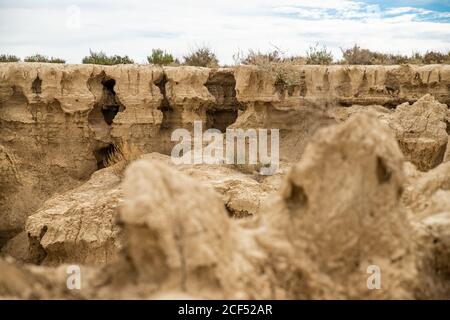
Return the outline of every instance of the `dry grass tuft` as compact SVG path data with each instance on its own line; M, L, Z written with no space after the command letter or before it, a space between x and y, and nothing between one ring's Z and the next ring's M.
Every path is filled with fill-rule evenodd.
M123 177L124 172L127 166L132 162L140 158L142 154L136 146L128 144L127 140L114 145L113 152L109 153L104 161L105 167L112 167L115 174L121 177Z
M216 55L211 48L206 46L202 46L204 47L199 47L193 50L183 57L184 61L183 64L189 66L206 67L211 68L215 68L219 67L219 61Z
M241 51L237 52L233 57L236 65L255 65L265 72L271 75L274 80L274 85L283 90L290 87L300 85L300 74L294 66L306 64L306 59L299 56L295 56L285 57L285 54L278 48L270 52L264 53L257 51L249 50L247 54Z

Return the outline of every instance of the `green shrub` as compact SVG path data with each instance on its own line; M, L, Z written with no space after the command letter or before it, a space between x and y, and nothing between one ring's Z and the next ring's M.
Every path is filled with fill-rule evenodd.
M397 54L391 54L376 52L372 51L368 49L364 49L355 44L352 48L346 49L345 50L341 48L343 55L343 59L342 63L352 65L384 65L403 64L408 63L411 61L409 57L405 55Z
M210 48L206 47L201 47L192 51L183 57L184 60L183 65L193 66L204 67L214 68L219 66L219 62L214 52Z
M369 50L360 48L359 46L355 44L354 47L345 50L341 48L341 49L343 56L344 61L348 64L353 65L368 65L372 64L373 53Z
M242 64L247 65L253 65L257 66L262 70L272 76L275 86L282 91L292 86L300 85L301 76L294 66L300 64L305 64L306 60L305 58L297 56L283 57L283 53L278 49L269 52L265 53L258 51L249 50L247 54L245 54L241 51L233 55L234 60L236 65Z
M412 53L410 56L398 54L382 53L360 48L357 44L353 47L345 50L341 49L343 54L343 63L351 65L386 65L409 64L435 64L450 63L450 52L446 54L440 53L441 52L428 51L423 55L417 52Z
M259 51L255 51L250 49L246 54L241 51L239 51L232 56L236 66L241 64L246 65L255 65L260 66L268 64L279 63L289 63L295 65L302 65L306 64L306 58L299 56L292 56L284 57L282 52L278 49L264 53Z
M431 51L427 51L423 57L422 60L424 64L437 64L450 63L450 52L449 52L446 54L445 54L438 52Z
M90 55L83 58L82 61L83 64L92 64L107 65L128 64L134 64L134 61L126 55L124 56L117 55L111 56L106 55L105 53L101 51L99 52L95 52L90 50Z
M20 62L20 58L14 55L5 54L1 54L0 57L0 62Z
M276 62L282 61L281 54L279 50L274 50L270 52L264 53L250 49L246 55L243 51L239 51L233 55L233 59L236 65L242 64L245 65L261 65Z
M423 64L423 55L421 53L417 52L413 52L410 58L408 63L413 64Z
M319 47L319 46L318 42L316 45L310 47L306 54L306 63L312 65L327 65L332 63L333 59L332 53L330 51L329 52L325 46Z
M177 59L174 59L173 55L164 51L161 49L152 49L152 51L151 55L147 57L147 59L150 64L161 65L165 65L176 64L178 63Z
M53 57L47 58L49 57L39 54L35 54L30 56L29 56L24 59L25 62L33 62L52 63L64 63L67 62L63 59Z

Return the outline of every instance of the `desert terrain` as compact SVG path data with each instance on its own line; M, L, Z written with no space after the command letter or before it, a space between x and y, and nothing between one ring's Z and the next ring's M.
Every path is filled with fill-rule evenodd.
M186 66L61 64L19 63L0 63L0 298L29 299L417 299L450 299L450 65L293 65L286 70L295 81L279 82L270 71L254 66L207 68ZM196 120L205 129L279 128L279 169L272 175L260 175L257 166L225 164L173 164L171 133L180 127L192 132ZM81 286L74 289L67 284L73 266L80 269ZM381 276L381 287L374 289L367 285L374 265Z

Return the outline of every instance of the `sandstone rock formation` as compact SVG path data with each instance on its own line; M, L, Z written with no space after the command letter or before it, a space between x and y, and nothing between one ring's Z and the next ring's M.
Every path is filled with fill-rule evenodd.
M129 262L137 274L137 281L154 284L156 290L167 291L177 289L196 296L208 290L211 297L223 291L231 293L237 281L235 272L229 270L233 252L232 238L233 230L225 208L218 195L213 189L201 185L158 162L145 162L141 160L131 166L124 182L125 201L121 210L120 221L124 226L125 248Z
M449 208L448 149L450 66L298 66L290 70L297 79L291 84L255 67L216 69L187 67L63 65L8 63L0 65L0 245L2 255L12 255L22 262L41 266L20 265L10 260L0 260L0 268L13 276L0 278L0 296L26 298L76 297L91 298L151 298L166 297L279 299L286 298L449 298L448 217ZM224 132L226 128L280 128L280 153L283 163L280 173L265 178L229 165L174 165L167 156L175 143L169 139L173 130L179 128L192 129L194 121L202 121L203 129L214 128ZM112 168L105 168L105 158L123 141L139 148L143 159L131 164L122 182ZM83 264L86 274L83 290L75 294L65 289L66 263ZM369 266L378 266L382 273L382 290L367 290ZM292 165L292 169L285 178L283 172Z
M450 209L449 203L450 179L450 162L446 162L433 169L425 173L420 173L406 185L403 197L403 201L408 208L417 216L422 217L429 216L433 214L445 212L445 211Z
M449 232L450 228L450 208L447 204L447 211L429 216L422 220L420 224L421 232L420 243L422 247L419 268L424 289L419 296L420 298L443 299L448 299L450 295L450 287L449 283L450 275L449 251L450 245L450 236Z
M400 205L403 181L402 154L391 131L373 116L364 114L357 114L339 126L327 128L320 131L306 149L302 160L292 168L277 204L277 214L268 215L269 224L278 230L267 242L269 246L284 233L293 247L294 270L278 270L277 274L297 275L296 283L303 280L305 284L299 287L308 293L307 298L411 298L413 294L412 285L415 274L414 249L411 244L412 231L405 212ZM368 290L366 285L367 269L374 264L382 270L383 278L382 282L383 290Z
M114 260L120 247L120 242L118 238L118 228L114 222L122 196L119 177L109 168L94 173L88 182L79 187L46 201L43 206L28 218L25 229L30 241L30 257L35 263L54 266L64 263L75 263L89 265L106 263Z
M5 299L52 299L65 297L66 298L79 298L76 292L72 292L66 288L66 271L64 266L57 268L47 268L32 266L18 266L13 259L0 259L0 298Z
M78 187L61 195L46 201L44 205L28 218L24 231L10 241L3 248L3 254L11 255L19 261L55 266L64 263L73 263L89 265L101 265L113 261L118 254L121 246L121 241L116 224L119 207L123 200L123 195L119 177L112 166L93 173L89 181ZM202 183L214 188L229 216L239 218L258 214L263 203L278 190L281 179L280 175L268 177L259 183L252 177L227 166L201 165L175 165L170 161L170 157L157 153L142 155L142 159L156 160L167 165L171 166Z
M395 111L390 122L391 127L395 130L400 147L408 160L415 164L419 170L425 171L435 167L439 164L443 162L449 138L449 134L450 112L447 106L436 101L429 93L410 106L407 102L398 106Z
M379 119L390 126L395 133L401 149L407 160L411 162L421 171L427 171L448 160L446 156L448 145L450 138L449 134L450 112L447 106L436 101L431 95L427 94L411 105L408 103L404 103L398 106L393 111L382 106L366 106L356 105L349 107L339 107L330 109L328 113L338 121L344 121L353 115L362 112L370 112L376 114Z
M424 289L419 293L419 298L447 299L450 295L449 277L450 273L450 261L448 255L450 251L449 224L450 202L450 163L446 162L441 164L437 167L427 172L419 174L413 178L406 184L404 193L402 200L409 212L418 235L417 243L420 250L418 261L421 279Z
M122 227L124 243L120 258L88 276L85 290L80 292L84 297L135 298L155 298L161 296L179 295L204 298L414 298L417 292L432 291L434 287L428 287L431 275L423 274L417 278L417 271L428 272L416 261L421 252L414 244L418 238L401 203L404 182L403 157L391 130L372 115L358 114L342 124L319 131L305 150L304 158L289 172L280 195L268 207L257 226L243 226L229 218L220 196L211 187L182 174L160 161L144 159L131 164L127 171L124 182L124 199L118 222ZM382 289L370 291L367 286L367 269L374 265L382 270Z

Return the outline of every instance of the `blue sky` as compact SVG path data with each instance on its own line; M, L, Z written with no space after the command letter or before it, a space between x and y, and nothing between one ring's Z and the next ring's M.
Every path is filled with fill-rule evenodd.
M61 0L0 0L0 53L12 53L22 57L36 52L65 58L72 63L78 63L90 50L102 50L110 54L127 54L137 62L144 62L152 48L165 48L180 57L187 51L197 46L206 45L212 47L223 63L233 63L232 55L239 50L254 49L264 51L278 47L288 54L304 54L308 47L318 42L325 45L339 58L341 47L348 47L355 43L373 50L408 54L414 51L438 50L443 51L450 50L450 0L383 1L377 0L230 0L226 1L204 0L166 0L162 1L116 0L81 1Z
M371 4L379 4L382 8L405 7L410 7L421 8L429 10L438 11L443 12L450 11L450 1L442 0L399 0L389 1L371 0L364 2Z

